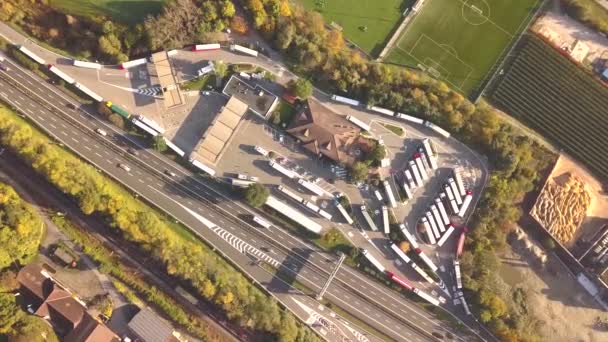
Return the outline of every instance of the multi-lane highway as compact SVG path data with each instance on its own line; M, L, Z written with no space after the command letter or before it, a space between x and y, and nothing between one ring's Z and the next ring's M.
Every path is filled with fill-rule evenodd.
M247 219L251 212L218 184L210 180L202 180L156 153L146 150L137 157L128 154L125 148L141 142L126 138L123 134L81 110L71 110L65 106L70 101L39 79L13 65L8 75L9 81L3 81L0 95L42 127L53 133L60 141L133 190L194 230L272 292L281 300L287 301L291 295L285 295L289 287L258 267L246 267L251 262L248 258L232 247L215 232L205 227L192 213L196 213L213 222L226 231L254 246L265 246L273 250L267 254L284 268L295 274L295 278L313 290L319 290L334 264L335 257L327 254L279 229L261 231L249 225ZM445 332L444 324L416 305L369 279L355 270L343 268L325 297L395 340L415 341L429 340L433 331ZM106 138L95 134L94 129L102 126L111 133ZM131 165L131 171L127 172L115 166L119 163ZM163 175L165 169L176 173L177 177L170 178ZM316 309L316 303L305 296L306 303Z

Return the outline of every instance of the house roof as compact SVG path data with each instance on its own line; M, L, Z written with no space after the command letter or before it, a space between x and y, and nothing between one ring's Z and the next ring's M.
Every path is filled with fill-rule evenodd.
M111 331L111 330L94 319L90 314L86 313L81 323L67 335L63 339L64 342L115 342L119 341L118 336Z
M52 292L54 285L52 281L44 271L42 267L37 264L29 264L22 268L18 274L17 279L20 284L38 299L42 301Z
M164 342L172 340L173 327L166 321L147 308L142 308L133 318L129 323L128 326L129 331L136 335L140 339L146 342Z
M36 311L35 314L41 317L48 317L53 323L70 330L74 329L81 321L86 313L86 308L73 298L71 294L57 287L55 287L51 293Z
M118 337L107 328L98 322L86 312L86 308L67 291L63 289L53 281L51 277L38 264L30 264L21 269L17 277L17 279L23 288L36 297L38 303L42 302L35 311L34 314L50 321L59 335L67 334L64 339L67 342L111 342L118 341Z
M356 159L357 155L355 152L356 146L363 147L368 145L365 138L360 137L361 129L340 115L323 106L317 101L309 99L304 107L296 116L286 131L301 141L303 147L317 155L321 154L335 161L346 164L352 164Z

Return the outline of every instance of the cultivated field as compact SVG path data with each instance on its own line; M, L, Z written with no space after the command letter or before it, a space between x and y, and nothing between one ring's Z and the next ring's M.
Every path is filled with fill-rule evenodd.
M160 12L162 5L165 0L49 0L50 5L61 10L66 13L76 15L93 17L100 16L107 16L122 22L135 23L143 21L146 15Z
M483 82L486 76L507 48L512 44L531 18L539 0L426 0L421 9L413 18L386 58L384 62L420 68L443 80L466 95L471 95Z
M604 180L608 179L608 161L606 149L608 145L608 89L536 36L531 36L522 40L521 45L517 47L517 54L504 75L497 80L490 95L493 102L510 114L534 128L566 150L575 158L587 164L589 168Z
M397 27L402 19L402 13L414 0L298 0L306 8L320 12L326 20L328 24L333 21L342 27L344 36L355 43L362 49L373 56L377 56L384 47L385 41L388 41L391 31Z

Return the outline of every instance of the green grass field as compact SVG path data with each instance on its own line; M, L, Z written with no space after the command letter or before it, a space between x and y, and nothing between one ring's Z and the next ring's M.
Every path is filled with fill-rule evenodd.
M344 36L356 44L362 49L374 57L380 53L393 30L398 26L401 21L403 12L413 0L298 0L306 8L320 12L326 20L328 24L333 21L342 27ZM362 27L367 27L367 31L363 31Z
M107 16L119 21L133 24L143 21L148 14L154 14L159 13L165 0L50 0L48 4L66 13L76 15L93 17L100 16Z
M531 18L540 0L426 0L419 13L415 15L384 61L388 63L420 68L441 79L468 96L482 84L486 76L506 49L512 44Z

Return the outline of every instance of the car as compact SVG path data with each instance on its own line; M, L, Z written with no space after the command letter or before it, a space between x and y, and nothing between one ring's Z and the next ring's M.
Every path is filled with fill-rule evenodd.
M175 177L176 175L175 173L168 170L165 170L164 173L169 176L171 177Z
M131 170L129 166L125 164L121 163L120 164L119 162L118 167L128 172Z
M74 104L70 103L69 102L66 106L71 109L74 110L76 109L76 106Z
M104 130L100 128L98 128L97 127L96 132L99 134L103 136L107 136L107 132Z
M6 71L5 72L10 70L10 68L2 63L0 63L0 70Z
M211 94L210 93L209 91L203 91L202 94L207 96Z
M127 150L129 153L135 156L138 156L139 154L139 152L135 149L131 147L130 146Z

